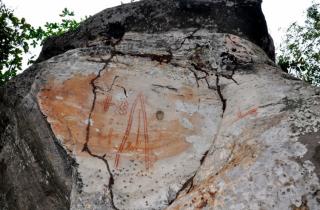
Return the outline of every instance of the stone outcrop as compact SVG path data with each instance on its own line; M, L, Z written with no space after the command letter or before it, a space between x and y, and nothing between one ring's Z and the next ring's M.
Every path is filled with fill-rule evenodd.
M61 37L53 38L46 41L38 61L43 61L47 59L71 49L75 49L81 47L86 47L94 45L98 41L105 40L106 45L112 44L108 40L112 38L118 39L122 37L125 32L158 33L167 32L176 29L180 30L193 28L206 29L212 32L234 34L249 40L262 48L267 53L270 58L274 60L274 48L272 39L269 35L265 19L261 9L261 4L262 0L156 0L145 0L123 5L118 7L107 9L86 20L77 30L68 33Z
M282 72L273 63L273 46L268 34L259 1L194 0L178 1L143 1L106 10L89 19L76 31L47 41L38 62L0 89L0 209L193 209L255 210L260 209L320 209L320 159L319 155L320 147L320 90L305 84Z

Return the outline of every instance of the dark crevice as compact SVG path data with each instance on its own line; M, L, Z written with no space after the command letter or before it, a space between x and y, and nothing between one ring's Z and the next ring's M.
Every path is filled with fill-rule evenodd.
M178 89L173 87L169 85L164 86L166 85L153 84L151 85L157 87L161 88L165 88L173 91L178 92Z
M208 154L209 150L207 150L203 155L200 161L200 165L202 165L204 161Z
M191 34L187 36L180 42L178 47L172 50L176 50L174 51L181 49L182 47L186 41L186 40L191 39L194 37L195 33L196 33L201 29L199 28L195 29L192 33L191 31Z
M220 56L222 60L221 61L220 68L222 69L226 69L221 72L217 72L218 69L210 66L201 60L201 58L197 51L196 54L190 59L194 58L195 61L191 63L192 68L194 69L190 69L195 77L197 82L197 86L199 87L199 80L200 80L204 79L207 84L208 88L211 89L217 90L218 88L213 86L209 84L208 77L214 73L212 72L216 72L216 76L218 77L220 76L233 81L235 84L239 85L238 81L234 80L235 70L242 66L248 65L248 63L240 63L240 61L233 55L228 52L222 52ZM204 74L206 75L200 77L199 75L195 72L200 72ZM220 90L219 89L220 92L219 97L224 100L221 101L227 101L223 99L223 98ZM208 47L206 46L200 46L200 50L205 47Z
M203 77L206 78L210 75L209 74L206 70L203 70L201 66L198 64L194 63L190 64L194 67L194 69L205 74L207 76Z
M222 93L220 82L220 76L230 79L239 85L239 84L233 77L234 73L235 75L235 70L232 71L232 75L227 76L220 73L216 73L216 85L215 87L209 84L208 78L210 75L210 73L206 70L203 69L203 67L204 63L202 66L201 60L198 59L198 63L193 63L191 64L193 68L194 69L190 68L188 69L194 74L197 84L198 88L199 86L199 80L200 80L204 79L206 83L208 88L213 90L217 91L217 92L222 103L222 118L223 116L227 105L227 101L224 97ZM200 72L205 74L205 76L199 77L196 72ZM211 69L212 71L215 69Z
M217 87L215 86L210 85L209 80L208 82L208 78L205 78L206 83L208 88L209 89L217 91Z
M124 25L119 22L114 22L116 23L110 23L107 28L106 32L106 36L111 36L111 37L116 39L121 40L121 39L124 35L126 31L126 29Z
M120 77L116 75L114 78L110 87L107 91L108 92L110 92L113 88L113 86L117 86L115 84L116 80Z
M193 74L196 80L197 86L198 87L200 87L199 82L199 81L203 79L207 79L207 76L205 76L199 77L195 70L194 70L190 68L189 69Z
M189 68L189 69L193 74L195 78L197 83L197 87L201 87L199 85L199 81L204 79L207 83L209 87L209 85L208 80L207 80L209 76L209 74L205 69L204 71L200 65L195 63L191 63L191 66L194 68ZM205 74L205 76L198 76L197 72L200 72Z
M232 80L235 84L239 85L239 84L233 77L235 74L235 69L233 69L232 72L231 76L230 74L226 74L220 73L219 75L227 79L228 79Z
M197 174L198 171L201 167L204 162L204 161L207 156L209 152L209 150L207 150L202 156L202 158L200 160L200 165L196 171L193 176L192 176L188 179L186 181L182 186L178 192L176 194L175 198L168 203L168 205L170 205L178 198L181 193L185 191L187 193L189 193L194 187L194 179Z
M225 74L224 72L220 72L219 75L227 79L228 79L232 80L235 84L239 85L239 84L233 77L235 73L235 70L241 66L248 65L248 63L241 63L237 57L227 51L228 52L225 52L221 53L220 58L221 56L221 65L220 63L221 68L225 67L225 71L228 72L232 71L231 72L231 74ZM234 52L237 50L234 48L231 50ZM236 43L235 43L230 39L236 46L238 44Z
M101 156L97 155L92 153L88 146L89 145L85 145L83 149L83 151L87 152L90 156L94 157L101 160L105 163L109 176L108 189L110 194L110 198L111 204L114 210L120 210L115 206L114 199L113 189L114 181L114 177L111 171L110 166L107 160L106 158L105 160L105 155Z
M224 77L224 78L232 80L235 84L239 85L239 83L234 79L232 75L226 75L220 74L220 76Z
M181 188L176 194L175 198L168 202L168 206L170 206L179 196L182 192L186 191L186 193L189 193L193 187L193 182L194 178L196 175L196 173L188 179L187 180L182 186Z
M223 116L227 106L227 101L224 97L222 93L220 82L220 78L218 74L216 76L216 84L217 92L222 103L222 118Z
M129 56L145 58L149 58L153 61L156 61L160 63L160 64L165 63L170 63L173 57L171 50L167 50L168 54L156 55L158 54L141 53L143 54L131 53L124 53L120 51L117 51L113 52L117 55L120 55L125 56L125 55Z
M316 190L312 195L315 199L316 198L317 201L320 205L320 190Z
M160 64L165 63L170 63L173 57L173 55L170 49L166 52L168 52L168 54L159 54L143 53L140 54L136 53L127 53L117 50L112 50L112 55L111 59L115 56L119 55L120 56L130 56L135 57L148 58L152 60L152 61L156 61L160 63ZM110 59L105 59L99 58L99 60L93 59L88 59L88 61L100 63L105 62L103 63L108 63Z
M110 166L105 156L100 156L92 153L88 145L89 141L90 141L91 121L93 112L95 108L97 97L97 91L101 88L95 84L97 80L101 77L102 72L107 68L111 61L112 61L113 57L117 55L115 48L115 46L121 42L120 38L119 40L117 40L113 46L113 49L111 50L111 54L109 58L105 60L102 59L100 60L105 62L105 64L102 69L100 69L96 77L91 80L90 84L92 88L93 98L92 105L89 113L87 125L86 130L86 136L85 143L82 150L84 152L86 152L91 156L103 161L105 163L109 176L108 189L110 194L111 204L113 209L118 210L118 209L115 205L114 200L114 196L112 188L113 188L114 182L114 177L111 171ZM115 76L111 85L109 89L109 91L111 91L118 76ZM121 38L123 37L123 35L122 34Z
M113 85L122 89L123 89L123 92L126 98L128 97L126 88L122 86L118 85Z
M101 88L94 83L101 77L101 75L102 71L106 69L113 57L113 54L111 54L110 58L106 60L106 62L102 69L98 72L97 76L90 81L90 84L92 88L93 98L92 105L89 114L86 130L86 136L85 143L83 149L83 150L86 148L90 138L90 134L91 122L92 115L95 108L97 96L97 90Z

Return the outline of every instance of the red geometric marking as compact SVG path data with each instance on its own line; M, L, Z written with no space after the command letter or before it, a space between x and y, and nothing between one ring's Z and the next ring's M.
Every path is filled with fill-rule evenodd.
M135 145L137 149L139 147L139 143L140 129L140 123L141 113L141 109L139 109L138 120L138 127L137 132Z
M114 162L116 169L119 165L120 159L120 153L122 153L124 149L124 147L128 138L130 134L133 118L134 112L137 104L138 98L139 97L137 97L132 105L132 107L130 113L126 130L122 139L121 145L120 146L117 152L115 160L115 164Z
M104 102L104 111L107 112L108 112L109 109L112 103L112 96L108 95Z
M126 151L130 152L135 151L135 148L133 144L131 144L133 143L129 141L128 143L127 141Z
M150 165L149 142L148 127L147 116L145 108L145 103L143 94L140 94L141 107L142 109L144 125L144 134L145 146L144 150L145 154L145 161L146 169L149 169L150 167Z
M240 110L237 114L238 120L248 116L250 115L254 115L258 113L257 112L258 108L253 108L244 113L241 113Z
M126 115L128 110L128 107L129 105L127 101L123 101L117 105L117 113L121 115Z
M108 138L108 144L109 148L110 148L112 140L112 138L113 128L111 128L109 129Z

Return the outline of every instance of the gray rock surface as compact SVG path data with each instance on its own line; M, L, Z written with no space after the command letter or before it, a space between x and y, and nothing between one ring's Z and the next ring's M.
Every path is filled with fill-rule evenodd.
M156 0L144 0L128 4L122 5L118 7L107 9L86 20L76 31L70 32L61 37L52 38L45 42L38 61L43 61L47 59L71 49L91 46L98 40L104 40L106 45L111 45L110 38L120 38L125 33L131 31L149 33L155 33L166 32L175 29L186 29L191 28L206 29L211 32L226 33L234 34L249 40L262 48L267 53L270 58L274 60L274 47L272 39L269 35L265 19L261 7L261 0Z
M31 67L0 89L0 209L100 209L209 209L242 210L271 209L280 210L320 210L320 136L320 91L282 72L275 65L263 45L256 45L257 40L251 39L249 34L221 33L225 29L213 30L206 26L196 27L189 23L180 27L162 23L168 29L156 31L146 29L134 30L134 25L119 35L108 36L116 29L109 30L109 35L94 36L89 42L81 31L86 29L92 34L103 29L93 21L102 15L109 18L108 28L123 26L110 17L123 10L123 14L132 14L126 8L144 8L140 5L150 4L154 10L158 2L144 1L101 12L81 27L79 33L49 40L42 54L43 61ZM223 4L225 8L241 5L260 7L260 1L164 1L168 4L173 2L186 9L201 9ZM55 47L49 43L60 43L52 55L47 49ZM68 52L66 42L75 44ZM146 14L158 15L151 9ZM261 37L269 37L266 32ZM261 27L265 21L260 19ZM159 17L163 15L160 8Z

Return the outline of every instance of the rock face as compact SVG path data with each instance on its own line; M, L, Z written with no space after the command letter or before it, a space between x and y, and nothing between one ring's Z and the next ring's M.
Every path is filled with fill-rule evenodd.
M75 31L70 32L63 36L47 40L38 61L43 61L53 56L66 52L67 50L74 49L81 47L88 47L104 40L106 45L110 45L109 38L120 39L126 31L156 34L171 31L175 29L188 29L193 28L202 29L206 29L212 32L233 34L247 39L261 47L268 54L270 58L274 60L274 49L273 42L268 33L267 26L261 8L261 4L262 0L159 0L155 1L151 0L145 0L105 10L86 20L84 24Z
M273 46L268 34L259 1L194 0L168 1L143 1L103 11L85 22L77 31L47 41L38 63L0 89L0 209L126 209L222 209L226 210L286 209L290 210L307 209L320 209L320 129L320 90L309 86L281 72L273 63Z

